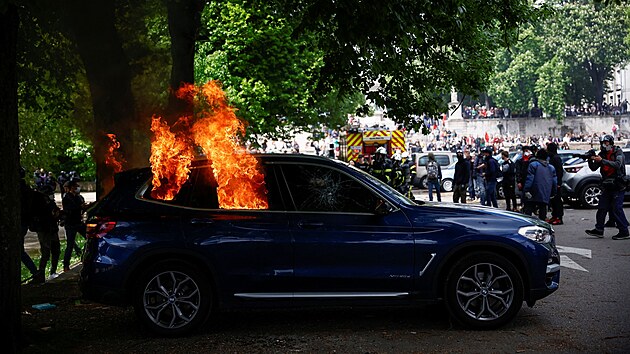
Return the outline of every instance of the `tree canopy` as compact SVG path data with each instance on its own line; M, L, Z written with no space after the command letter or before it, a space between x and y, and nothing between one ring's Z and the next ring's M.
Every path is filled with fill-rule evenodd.
M508 50L497 52L495 71L489 93L497 105L509 107L516 112L525 113L534 105L539 106L551 116L562 119L565 104L574 104L579 105L585 101L601 107L605 90L605 80L609 79L614 68L627 63L630 58L630 47L627 39L630 34L629 9L628 5L605 4L588 1L553 1L553 14L544 21L531 24L521 33L519 42Z

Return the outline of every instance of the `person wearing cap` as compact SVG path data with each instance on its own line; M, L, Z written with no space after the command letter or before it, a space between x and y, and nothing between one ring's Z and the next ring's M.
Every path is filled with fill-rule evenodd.
M469 160L465 158L462 150L457 150L457 161L455 165L454 174L453 203L461 202L462 203L466 203L466 198L468 182L470 178L470 171L471 169Z
M365 172L368 172L370 167L370 165L365 158L363 154L359 154L358 157L357 161L355 163L355 167L356 167Z
M601 138L601 151L596 155L589 158L588 162L589 168L593 171L599 170L602 177L601 184L602 193L599 198L599 202L596 215L596 224L594 229L584 231L589 235L599 238L604 238L604 231L606 214L610 213L611 220L615 220L619 232L611 238L614 240L621 240L630 239L630 234L628 230L628 221L625 215L623 207L624 196L626 187L625 160L623 150L618 146L614 145L614 136L607 134Z

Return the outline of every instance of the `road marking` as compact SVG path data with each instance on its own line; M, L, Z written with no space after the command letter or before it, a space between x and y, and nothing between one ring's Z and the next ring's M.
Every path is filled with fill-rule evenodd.
M573 247L563 246L556 246L559 253L567 253L576 254L587 258L592 259L592 253L590 249L577 248ZM560 262L561 266L582 271L587 272L589 271L584 268L567 256L563 254L564 255L560 255Z
M565 267L582 271L588 272L588 270L587 270L571 259L568 256L564 255L560 255L560 262L562 267Z
M592 258L592 253L590 249L577 248L565 246L558 246L556 247L560 253L571 253L580 255L587 258Z

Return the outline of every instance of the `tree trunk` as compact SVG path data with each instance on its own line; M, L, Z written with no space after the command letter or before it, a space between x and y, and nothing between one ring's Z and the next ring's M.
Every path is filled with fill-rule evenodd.
M592 84L595 91L595 101L598 113L602 110L602 106L604 97L604 83L606 75L605 68L594 63L590 61L586 61L585 66L591 79Z
M174 94L177 89L184 83L194 83L194 64L195 44L200 22L201 12L204 6L204 1L198 0L168 0L167 5L169 30L171 41L171 52L172 62L169 99L165 118L171 123L175 122L181 115L192 115L192 108L186 101L178 99Z
M97 199L113 188L113 169L105 164L105 157L108 152L108 144L109 140L105 134L112 133L116 135L121 144L120 150L130 166L146 164L147 152L141 147L136 146L133 137L134 130L140 127L135 111L131 85L131 74L128 59L123 50L122 43L116 31L115 22L114 2L110 0L96 0L88 1L76 0L68 9L70 15L67 19L75 38L80 56L83 62L89 83L93 108L95 154L97 170Z
M0 341L3 347L3 352L13 353L20 351L21 331L21 311L20 246L21 238L19 234L20 213L19 182L18 176L19 158L17 92L16 59L17 36L19 23L17 6L10 2L4 9L0 9L0 142L0 160L4 164L0 171L0 228Z

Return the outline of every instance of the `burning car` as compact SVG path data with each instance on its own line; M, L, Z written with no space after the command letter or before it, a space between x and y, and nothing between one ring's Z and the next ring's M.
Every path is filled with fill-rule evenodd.
M194 159L177 191L166 198L156 185L161 183L149 167L117 173L114 188L90 210L80 286L85 298L105 303L134 306L138 317L150 330L162 335L180 335L198 328L218 311L246 307L358 304L416 304L420 302L445 302L451 315L464 325L481 329L495 328L513 320L524 302L530 305L558 290L560 267L552 227L545 222L518 214L482 207L416 202L408 199L378 180L344 163L316 156L280 154L252 155L260 175L249 176L254 184L248 195L236 183L230 190L218 175L212 159ZM236 196L257 202L229 204Z

